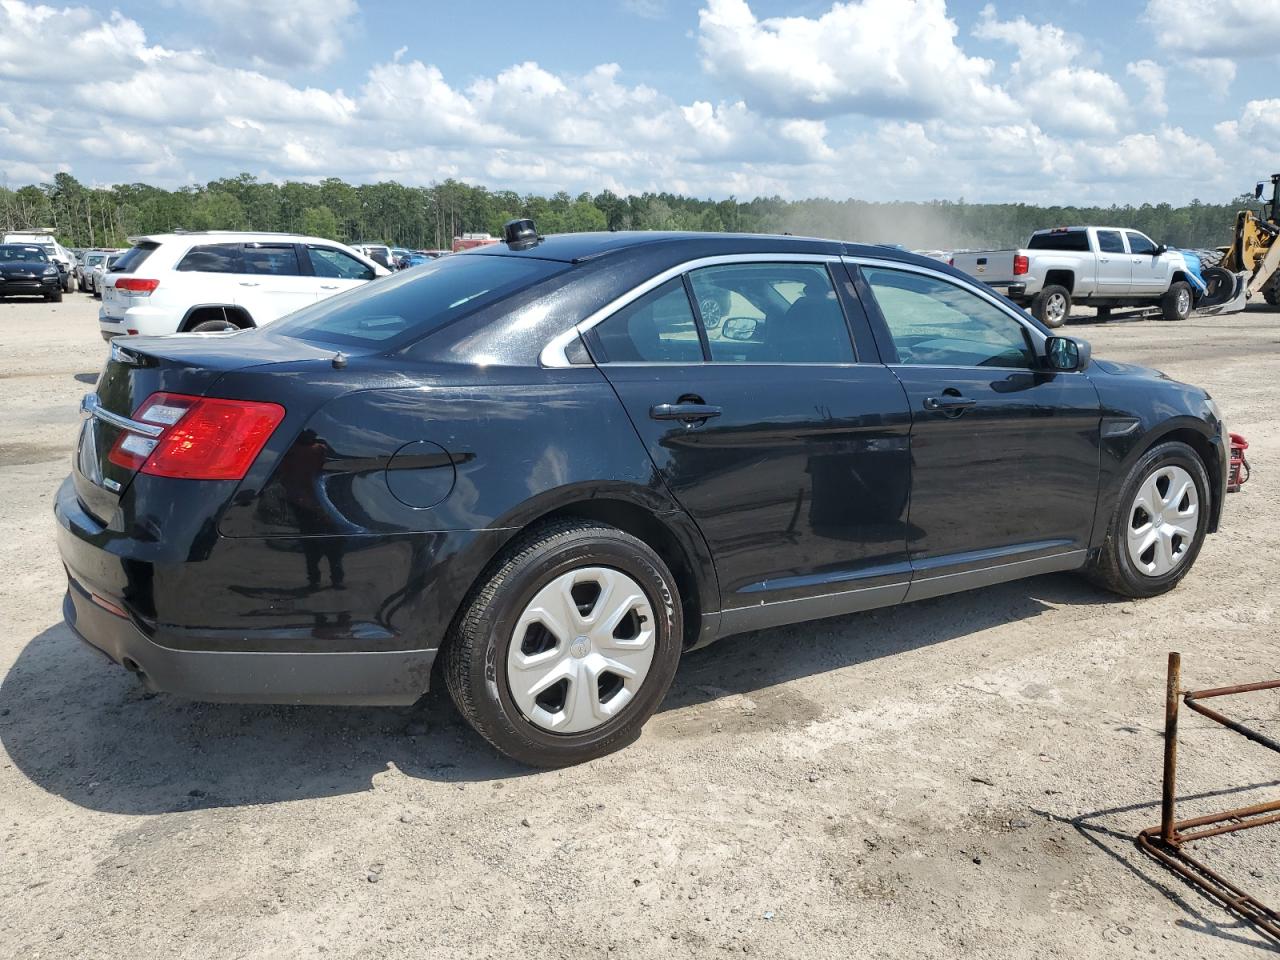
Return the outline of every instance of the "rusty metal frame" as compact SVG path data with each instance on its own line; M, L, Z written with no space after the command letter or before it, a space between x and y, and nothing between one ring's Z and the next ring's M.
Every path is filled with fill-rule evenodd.
M1175 819L1177 732L1180 699L1191 709L1258 744L1280 753L1280 743L1207 706L1199 701L1220 697L1280 688L1280 680L1269 681L1194 691L1180 691L1180 654L1169 653L1168 669L1161 823L1142 831L1135 839L1138 847L1271 938L1280 941L1280 912L1261 902L1190 854L1184 847L1193 841L1273 823L1280 822L1280 800L1179 821Z

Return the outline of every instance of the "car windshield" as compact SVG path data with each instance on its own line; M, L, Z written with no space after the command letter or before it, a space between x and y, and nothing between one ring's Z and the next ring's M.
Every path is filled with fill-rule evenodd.
M9 261L19 261L48 262L48 258L43 250L39 246L19 245L0 245L0 260Z
M273 330L295 338L343 344L396 346L434 331L470 313L544 281L568 269L568 264L540 259L470 254L433 261L415 270L376 280L298 311L272 325Z

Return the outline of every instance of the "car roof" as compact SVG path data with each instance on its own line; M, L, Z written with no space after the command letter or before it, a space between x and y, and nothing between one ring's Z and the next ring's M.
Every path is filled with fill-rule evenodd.
M708 256L761 252L890 257L905 260L921 259L898 248L882 245L848 243L843 241L786 235L691 232L641 231L617 231L545 235L535 246L514 249L506 243L501 242L460 251L452 256L514 256L576 263L640 248L651 249L661 245L689 247L691 255Z
M346 246L342 243L324 238L291 233L259 231L212 231L175 232L141 235L129 238L131 243L148 242L161 243L183 241L219 243L234 243L270 241L280 242L313 243Z

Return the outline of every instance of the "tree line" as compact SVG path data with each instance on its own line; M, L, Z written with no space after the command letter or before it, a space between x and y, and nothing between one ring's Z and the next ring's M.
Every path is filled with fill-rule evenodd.
M899 244L914 249L954 249L1021 245L1035 228L1094 223L1138 228L1159 242L1190 248L1208 248L1228 244L1236 210L1257 204L1249 194L1226 204L1192 203L1176 207L1167 203L1100 207L1045 206L940 200L919 202L812 199L788 201L778 197L713 201L662 192L620 196L610 191L574 196L562 191L549 197L490 189L450 179L421 188L391 182L352 185L336 177L316 182L268 182L246 173L172 191L141 183L86 187L68 173L58 173L52 182L0 189L0 230L52 227L66 247L125 246L130 236L173 231L221 229L295 232L347 242L374 241L417 249L446 248L463 232L498 233L503 222L516 217L534 218L541 233L636 229L791 233L855 241Z

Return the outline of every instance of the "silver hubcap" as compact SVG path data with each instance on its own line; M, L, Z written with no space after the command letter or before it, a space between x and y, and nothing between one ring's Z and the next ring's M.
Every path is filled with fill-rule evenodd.
M1195 539L1198 523L1198 493L1192 477L1184 468L1167 464L1152 473L1141 484L1130 508L1127 532L1127 545L1131 561L1142 574L1154 577L1165 575L1182 563Z
M562 574L540 589L516 622L507 660L508 685L515 704L529 721L543 729L566 734L585 732L611 719L624 709L640 689L652 664L655 646L654 615L642 587L628 575L612 568L588 567Z
M1048 319L1055 320L1059 320L1064 318L1066 311L1066 298L1059 294L1051 295L1046 305L1046 315Z
M1176 305L1177 311L1180 315L1185 314L1190 311L1191 299L1189 291L1184 289L1179 291Z

